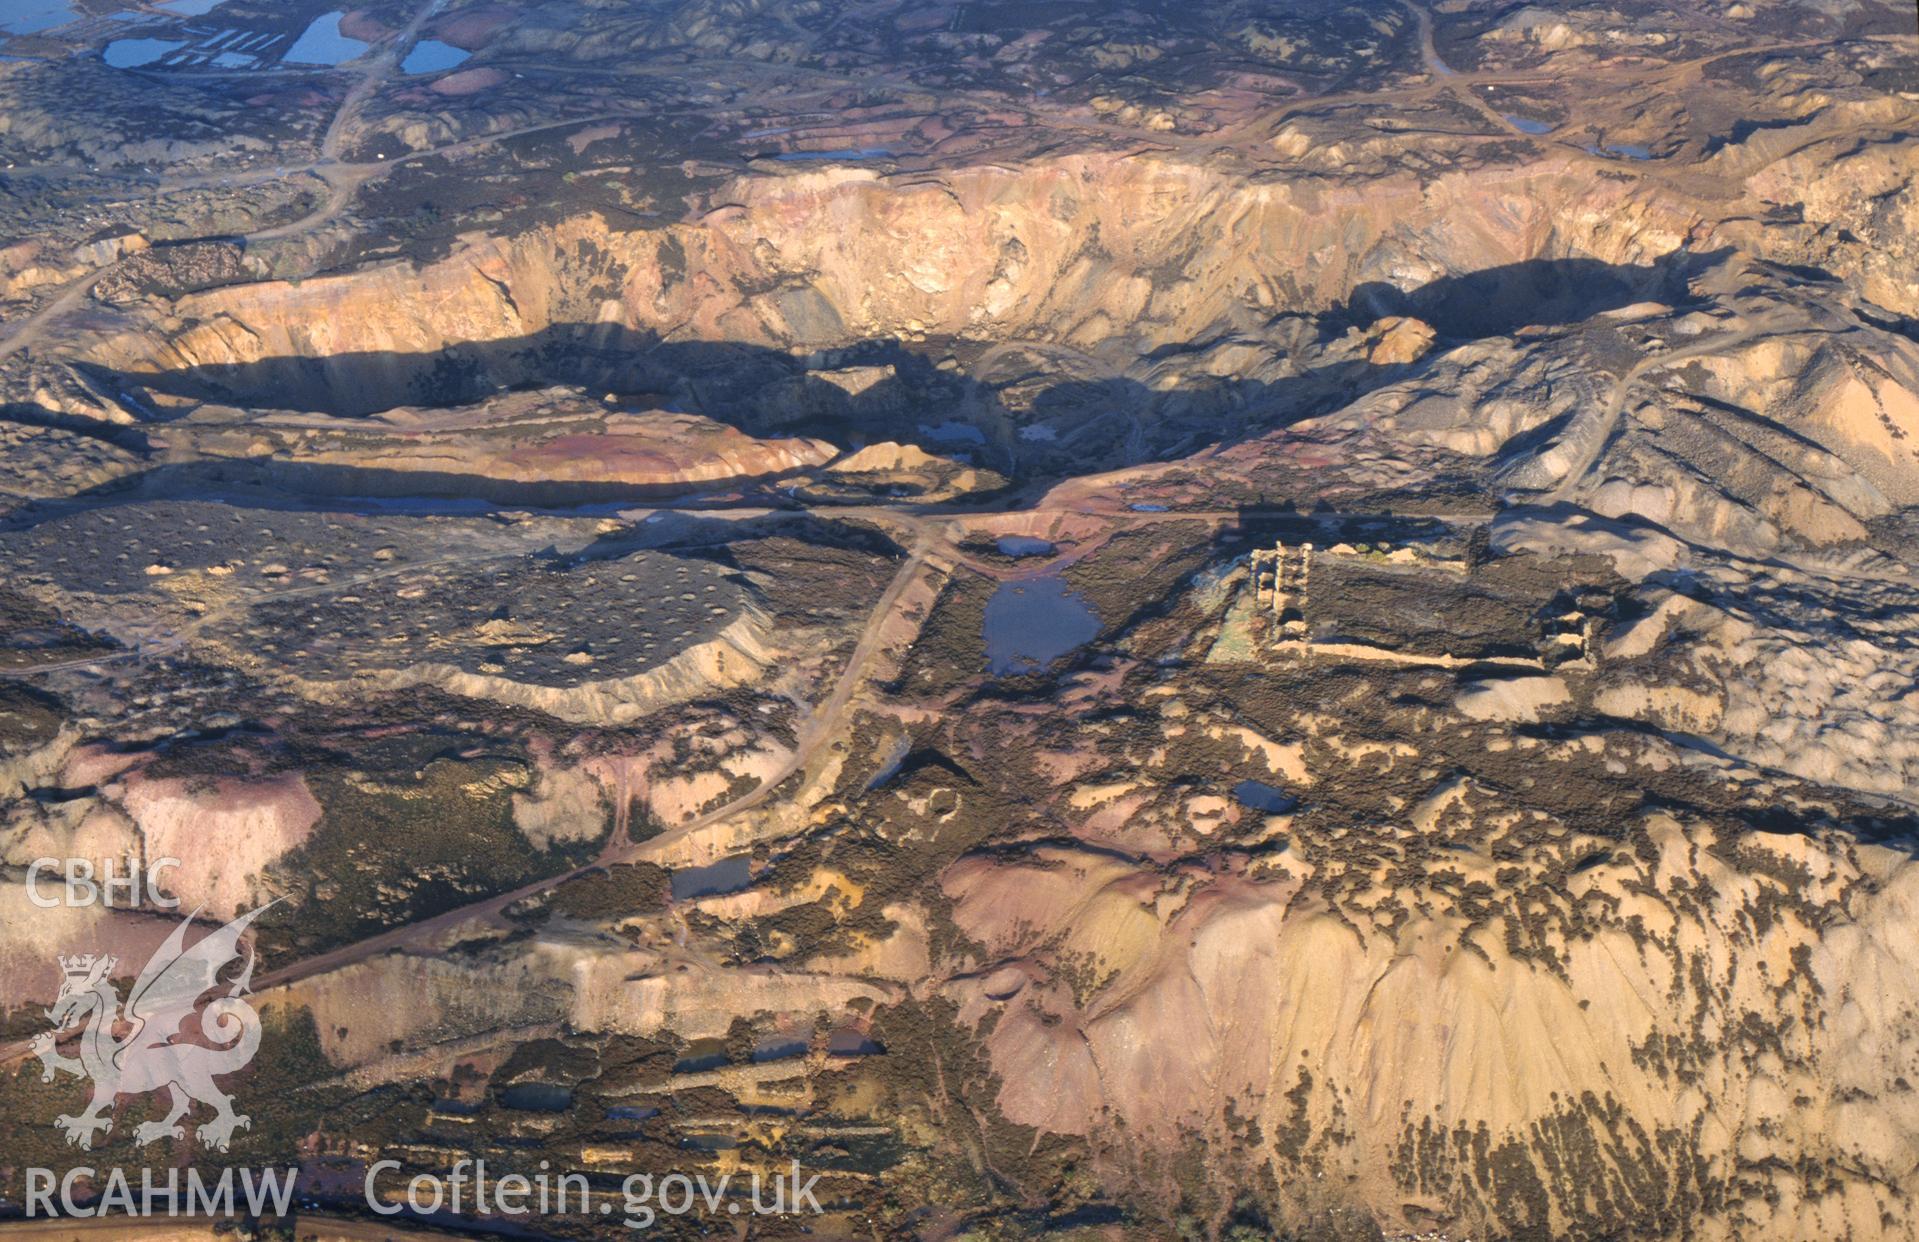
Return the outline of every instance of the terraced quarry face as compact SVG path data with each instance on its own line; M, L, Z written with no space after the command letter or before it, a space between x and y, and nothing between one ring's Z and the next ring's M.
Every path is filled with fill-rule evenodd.
M1690 205L1650 188L1552 164L1503 169L1496 179L1387 180L1379 203L1335 203L1286 181L1248 186L1241 176L1176 158L1090 156L942 170L938 175L886 182L855 168L753 174L687 188L688 218L656 229L618 228L597 212L457 249L435 262L382 264L296 282L250 282L170 299L159 324L139 312L88 344L88 370L139 407L265 406L363 421L326 432L345 439L334 460L385 452L365 419L402 406L469 410L463 418L408 416L424 435L482 434L490 419L475 406L506 390L566 386L610 397L610 409L660 404L695 411L753 435L822 434L839 449L882 438L968 459L1012 477L1056 477L1163 456L1335 405L1393 374L1381 368L1423 355L1431 333L1409 328L1384 346L1381 321L1422 314L1452 340L1500 336L1525 323L1567 323L1646 299L1686 297L1686 262L1676 244L1698 217ZM634 464L630 483L673 479L670 447ZM791 465L750 447L731 465L743 474ZM539 472L549 482L567 466L567 448L555 447ZM1555 224L1560 204L1576 196L1589 216ZM572 438L574 452L603 452L589 426ZM483 447L465 440L443 455L475 458ZM322 419L280 418L306 435ZM821 219L856 221L845 230L819 231Z
M1872 3L1805 8L1064 4L225 4L8 19L0 71L0 749L0 1235L36 1168L298 1166L300 1235L441 1230L614 1237L629 1176L818 1174L818 1216L696 1211L655 1223L671 1237L752 1223L747 1236L1323 1238L1908 1238L1915 1231L1919 976L1913 969L1919 466L1919 44L1906 13ZM122 996L188 910L202 929L264 907L247 934L259 1052L221 1081L250 1127L168 1134L162 1095L128 1092L76 1147L78 1026L39 1043L74 953L110 954ZM619 1211L425 1213L405 1205L407 1182L482 1158L490 1174L575 1173ZM39 905L38 859L157 869L168 906Z

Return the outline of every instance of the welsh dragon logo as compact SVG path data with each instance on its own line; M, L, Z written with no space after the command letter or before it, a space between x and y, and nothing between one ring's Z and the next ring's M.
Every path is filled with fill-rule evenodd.
M111 976L118 959L90 954L58 960L65 977L49 1015L54 1028L33 1040L32 1049L43 1063L42 1081L53 1081L58 1071L93 1080L93 1097L84 1113L56 1118L69 1143L90 1150L96 1135L110 1132L116 1098L167 1089L170 1107L165 1119L143 1123L135 1130L135 1144L143 1146L162 1138L184 1139L182 1120L196 1102L212 1106L216 1116L196 1128L198 1140L225 1152L236 1129L249 1127L250 1118L234 1112L231 1099L214 1081L249 1064L261 1042L259 1014L243 999L255 961L250 947L240 977L202 1007L201 998L220 987L219 973L242 955L238 941L265 906L238 917L186 948L185 937L193 915L176 927L135 979L123 1010ZM79 1027L77 1060L57 1051L62 1035ZM211 1044L190 1042L186 1023L198 1012L198 1033Z

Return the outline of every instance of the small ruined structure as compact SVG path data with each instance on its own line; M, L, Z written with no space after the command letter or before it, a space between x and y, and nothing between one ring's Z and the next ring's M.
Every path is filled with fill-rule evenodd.
M1305 542L1290 553L1283 541L1277 541L1272 549L1256 549L1252 554L1252 573L1257 610L1271 617L1278 637L1304 639L1307 632L1304 614L1313 556L1313 543Z
M1255 641L1269 654L1383 662L1450 669L1474 668L1542 672L1552 669L1589 670L1593 667L1591 644L1598 623L1583 602L1569 604L1538 619L1539 644L1534 655L1455 655L1449 651L1423 652L1366 642L1312 637L1305 616L1314 561L1320 556L1381 562L1398 568L1465 574L1471 571L1464 560L1436 557L1421 547L1339 543L1320 550L1308 541L1290 548L1281 540L1269 548L1255 549L1250 556Z
M1544 617L1541 624L1541 638L1544 662L1556 668L1589 670L1595 667L1595 639L1601 623L1597 610L1605 604L1604 596L1593 599L1582 595L1575 603L1564 610Z

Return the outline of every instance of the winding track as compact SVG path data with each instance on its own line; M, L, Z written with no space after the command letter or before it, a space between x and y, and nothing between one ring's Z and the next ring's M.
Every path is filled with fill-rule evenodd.
M927 568L948 572L962 565L990 576L1014 578L1058 568L1058 559L1038 569L993 565L964 554L953 538L955 528L986 519L1052 513L1071 513L1106 520L1109 535L1119 528L1173 522L1227 523L1241 516L1235 511L1102 512L1045 506L992 512L933 514L886 506L851 506L817 512L902 525L913 539L904 560L870 612L830 694L812 709L787 760L752 790L663 833L638 843L614 840L597 860L490 897L299 961L258 978L256 991L279 989L392 952L429 951L463 926L497 925L508 907L606 866L645 859L690 836L764 804L796 773L801 773L840 732L879 651L888 625L898 619L909 586ZM230 604L198 620L168 643L95 659L0 671L0 678L25 678L160 653L180 647L201 627L220 617L267 600L348 591L374 580L434 566L482 562L524 555L512 550L414 562L344 580L281 591ZM1630 384L1646 371L1709 347L1723 347L1733 341L1723 337L1645 359L1620 378L1607 414L1607 429L1595 439L1584 463L1569 471L1559 487L1564 492L1576 487L1610 439ZM737 519L816 516L813 510L717 510L655 506L652 511L674 511ZM0 1048L0 1067L32 1055L24 1041ZM1764 330L1757 324L1738 338Z
M1691 357L1728 350L1787 325L1778 324L1784 308L1775 308L1750 321L1738 331L1704 336L1684 346L1642 357L1616 379L1612 393L1595 432L1587 438L1576 461L1570 465L1555 487L1543 497L1541 503L1548 505L1564 503L1579 489L1617 434L1631 387L1648 372L1672 365Z
M296 963L260 978L259 991L286 986L387 952L431 941L463 924L494 920L513 903L545 892L589 872L611 865L639 860L695 833L766 802L792 774L802 771L836 735L878 649L887 624L893 620L903 594L927 563L933 538L922 533L877 602L831 694L816 707L802 726L792 755L754 789L679 826L641 842L624 844L593 862L505 893Z

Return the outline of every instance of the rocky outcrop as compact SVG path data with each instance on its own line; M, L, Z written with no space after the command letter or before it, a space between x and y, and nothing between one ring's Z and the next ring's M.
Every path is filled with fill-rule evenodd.
M1402 316L1389 316L1377 322L1369 336L1371 345L1366 359L1375 365L1390 365L1411 363L1424 356L1432 346L1436 334L1431 326L1418 319Z

